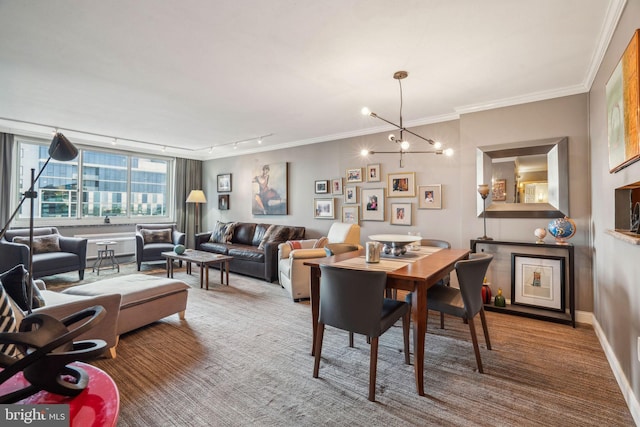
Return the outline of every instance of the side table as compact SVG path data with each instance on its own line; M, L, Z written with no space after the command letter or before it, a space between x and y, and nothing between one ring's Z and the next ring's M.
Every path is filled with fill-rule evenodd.
M115 249L109 249L108 246L118 244L114 241L99 241L95 243L99 247L104 245L104 249L99 248L97 252L98 256L93 266L92 271L99 275L101 269L117 269L117 272L119 272L119 264L115 257ZM102 266L104 262L106 265Z

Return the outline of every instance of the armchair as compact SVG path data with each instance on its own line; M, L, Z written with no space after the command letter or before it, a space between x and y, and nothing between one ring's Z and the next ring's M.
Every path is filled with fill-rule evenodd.
M33 279L77 270L79 274L79 280L83 280L86 262L87 239L62 236L56 227L34 228ZM29 229L12 229L7 231L5 235L0 241L0 271L6 271L21 263L29 269Z
M325 257L329 254L336 254L361 249L360 242L360 225L352 224L337 222L332 224L326 237L296 241L293 246L288 242L278 245L278 275L281 286L287 290L294 301L310 298L310 268L303 263L308 259Z
M137 270L140 271L142 262L159 261L164 259L161 254L163 252L172 251L176 245L185 243L185 233L179 232L176 228L176 224L136 224L136 256Z

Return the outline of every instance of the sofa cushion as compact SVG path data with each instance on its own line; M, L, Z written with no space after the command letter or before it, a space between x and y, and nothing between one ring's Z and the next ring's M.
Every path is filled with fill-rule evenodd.
M253 245L253 239L256 227L256 223L236 223L231 240L231 243L234 243L248 245Z
M259 249L254 246L242 245L229 245L228 255L234 257L234 259L249 261L260 263L265 263L265 257L264 250Z
M140 232L143 238L144 244L157 243L172 243L173 241L171 228L167 228L165 229L141 229Z
M251 245L254 246L258 247L261 243L267 230L268 230L271 225L270 224L266 224L258 223L260 224L256 224L254 232L253 239Z
M18 264L18 265L0 275L0 283L9 296L17 305L21 309L25 311L29 309L28 299L29 289L25 281L27 272L22 264ZM37 286L32 281L33 293L33 300L31 308L38 308L44 305L44 301Z
M211 241L200 244L200 249L206 251L218 254L222 254L226 255L228 250L228 244L223 243L219 243L209 242Z
M18 332L18 325L11 305L9 296L3 287L0 285L0 332L4 332L13 333ZM20 354L15 344L0 344L0 352L11 357L15 357Z
M33 238L33 253L35 254L51 252L60 252L59 235L57 234L49 234L51 235L35 236ZM19 243L29 245L29 236L17 236L13 238L13 243Z
M230 243L236 226L235 222L224 223L216 220L216 224L211 234L210 242L217 243Z
M288 240L297 239L301 238L299 231L299 227L293 227L281 225L271 225L266 232L263 238L258 247L260 249L264 249L264 245L268 242L284 242Z

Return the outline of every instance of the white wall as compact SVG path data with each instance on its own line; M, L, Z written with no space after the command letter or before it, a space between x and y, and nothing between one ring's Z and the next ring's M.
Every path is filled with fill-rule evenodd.
M617 365L621 371L619 380L637 422L640 423L640 364L638 352L638 340L640 336L640 248L608 235L606 231L614 228L614 189L629 183L640 181L640 161L614 174L609 174L607 135L605 85L621 57L635 30L640 27L640 0L629 0L590 91L590 121L592 192L593 196L591 229L593 234L594 292L594 315L603 337L612 365ZM625 383L630 387L625 393Z

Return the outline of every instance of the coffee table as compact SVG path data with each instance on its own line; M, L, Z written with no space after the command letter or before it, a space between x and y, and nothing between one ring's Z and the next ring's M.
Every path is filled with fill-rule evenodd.
M226 285L229 286L229 262L234 258L226 255L214 254L209 252L190 249L188 249L180 255L173 251L167 252L162 252L161 255L167 259L167 277L173 278L173 260L185 261L187 264L187 273L191 274L191 263L194 263L200 267L200 289L205 282L207 291L209 288L209 271L208 267L218 264L220 265L220 283L224 285L224 277L226 272Z

